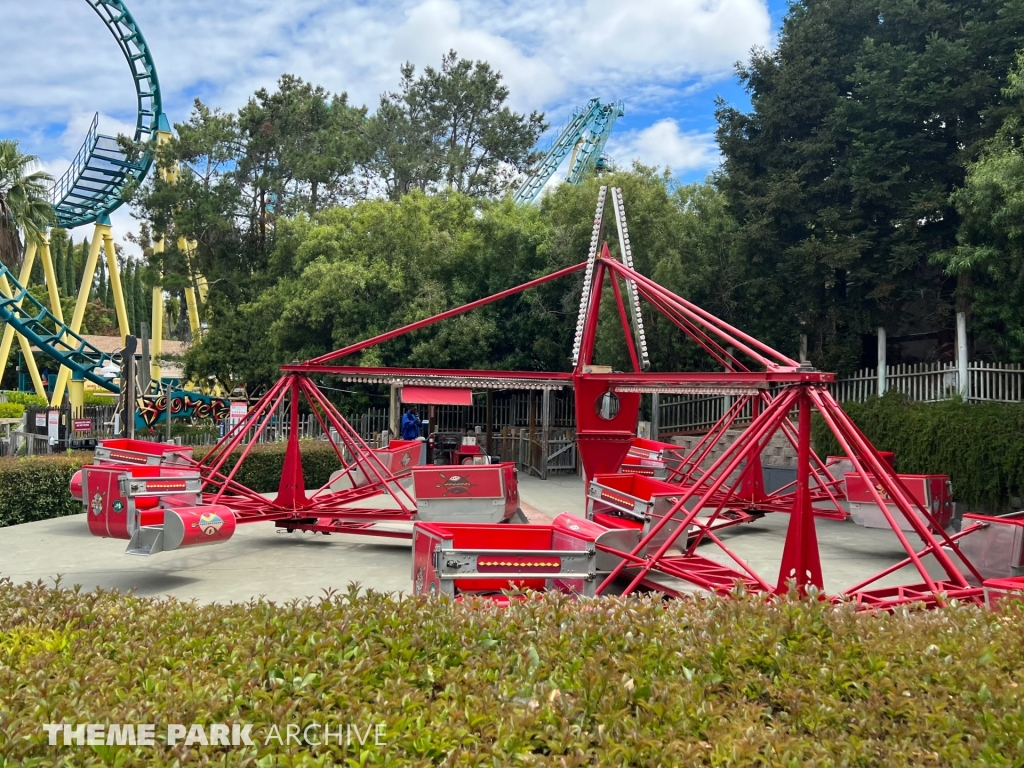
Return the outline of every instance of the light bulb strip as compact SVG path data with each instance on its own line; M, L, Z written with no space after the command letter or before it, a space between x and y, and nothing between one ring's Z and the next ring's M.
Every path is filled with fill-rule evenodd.
M578 364L584 330L591 298L592 283L601 234L607 190L607 186L602 186L599 191L598 201L594 217L591 242L589 248L581 298L572 356L572 363L574 367Z
M634 280L625 279L626 287L640 359L641 369L647 371L650 367L650 363L637 287ZM612 187L612 194L613 207L619 238L621 261L630 270L634 270L632 254L621 189Z

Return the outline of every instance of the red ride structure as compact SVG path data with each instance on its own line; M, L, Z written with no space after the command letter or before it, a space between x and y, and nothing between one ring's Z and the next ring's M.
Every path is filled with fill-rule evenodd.
M952 600L982 602L983 579L931 508L920 501L840 407L827 388L835 375L801 364L634 271L621 191L610 189L619 257L614 259L605 235L607 188L601 188L587 261L305 362L282 366L283 377L201 462L177 455L172 475L187 467L201 481L202 491L162 507L184 509L185 525L197 525L205 507L233 525L267 520L290 530L410 535L379 528L379 522L417 520L415 591L474 592L484 585L558 588L585 595L653 589L673 596L696 590L728 595L740 585L747 591L771 596L791 589L824 591L815 516L842 517L843 483L811 449L811 413L816 409L846 454L847 478L855 477L907 554L904 561L832 597L881 610L914 601L937 606ZM641 524L595 511L588 520L562 515L549 526L518 526L514 537L507 522L438 522L418 506L413 486L426 487L430 481L409 482L384 453L370 449L313 382L329 376L355 383L474 389L574 389L577 439L592 510L600 510L602 495L659 509ZM570 373L366 367L342 363L360 351L580 271L584 281ZM297 429L289 429L283 472L276 496L258 494L235 479L256 441L277 414L289 413L288 424L297 424L302 409L315 414L344 469L325 486L310 492L305 488ZM724 394L736 398L722 418L690 451L636 438L642 394ZM733 552L719 534L721 528L768 512L790 516L779 573L761 574ZM723 369L716 372L650 371L640 300L664 316ZM618 372L594 364L594 348L602 301L611 301L629 349L632 371ZM796 483L773 493L765 493L760 456L775 433L782 433L797 451ZM661 452L673 453L663 465L664 479L627 487L621 478L643 472L642 461ZM895 587L876 587L877 581L910 564L918 574L913 583ZM708 456L745 412L751 421L712 463ZM511 505L515 482L509 466L492 466L505 479L500 491ZM444 467L416 467L411 474L444 471ZM87 476L83 497L88 508L93 493ZM925 566L929 557L937 577Z

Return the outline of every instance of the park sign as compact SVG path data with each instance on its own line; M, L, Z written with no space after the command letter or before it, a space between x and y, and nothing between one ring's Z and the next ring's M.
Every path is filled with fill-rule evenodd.
M73 428L75 432L88 432L92 431L93 427L91 419L73 419Z

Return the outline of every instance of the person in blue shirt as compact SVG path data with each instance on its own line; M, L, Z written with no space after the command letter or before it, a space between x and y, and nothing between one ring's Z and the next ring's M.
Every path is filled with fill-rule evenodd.
M401 437L405 440L415 440L421 437L420 430L421 420L415 407L407 409L401 421Z

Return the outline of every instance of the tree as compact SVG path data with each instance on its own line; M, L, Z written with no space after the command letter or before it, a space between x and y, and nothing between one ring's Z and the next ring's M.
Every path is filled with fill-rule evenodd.
M127 259L121 274L122 288L124 294L126 311L129 327L132 331L132 333L138 335L140 332L140 320L136 311L136 306L134 286L134 274L135 266L134 261Z
M411 190L434 191L447 187L473 197L492 197L500 195L520 173L526 171L538 157L533 149L540 134L547 128L542 113L518 114L505 105L509 92L501 83L502 76L485 62L460 59L453 49L443 57L440 71L428 66L418 78L412 63L406 63L401 69L400 91L382 95L378 110L367 126L368 141L372 155L366 167L381 183L390 199L395 200Z
M181 300L196 270L208 278L213 287L204 310L209 315L218 304L226 315L261 291L268 257L274 246L276 220L300 212L310 215L345 198L351 190L348 177L357 162L365 110L349 106L345 94L332 95L293 76L284 75L273 93L261 88L237 114L211 109L197 100L188 122L176 125L178 137L160 150L159 164L173 179L155 173L136 196L136 202L166 245L162 253L147 251L147 271L173 296ZM190 257L177 249L179 237L197 244ZM182 308L178 323L187 329Z
M906 4L900 0L806 0L790 5L776 51L758 51L738 73L751 95L753 110L748 114L720 103L718 137L725 160L718 181L738 222L737 239L745 258L778 286L773 309L757 316L754 329L784 350L795 352L798 332L810 336L812 360L823 367L853 368L861 363L861 336L884 324L893 333L942 329L952 325L954 282L929 262L932 254L954 247L961 217L948 198L965 179L964 165L995 132L1002 109L999 90L1024 29L1024 2L980 0L971 3L937 0Z
M47 198L47 183L53 178L41 171L29 170L39 162L37 156L21 154L16 140L0 140L0 262L13 270L20 266L23 256L22 232L26 242L40 243L42 234L56 219L55 213Z
M997 351L999 360L1024 362L1024 52L1020 52L1002 92L1009 111L994 137L986 143L977 161L969 165L964 185L953 192L951 199L962 219L955 248L936 254L936 262L944 265L948 273L958 278L958 310L972 313L972 326L983 343Z
M76 279L75 258L75 248L73 240L69 235L65 257L63 279L64 282L62 296L70 296L74 295L77 289Z

